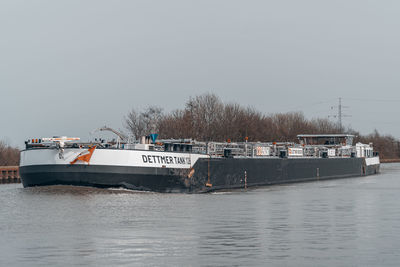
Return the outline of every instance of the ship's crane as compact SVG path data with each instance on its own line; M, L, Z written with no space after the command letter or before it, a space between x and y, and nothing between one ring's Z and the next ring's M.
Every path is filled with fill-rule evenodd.
M94 134L95 132L102 131L108 131L113 133L118 136L121 141L124 142L124 141L126 142L128 141L128 137L121 133L116 130L106 126L104 126L102 127L97 129L91 132L90 134Z

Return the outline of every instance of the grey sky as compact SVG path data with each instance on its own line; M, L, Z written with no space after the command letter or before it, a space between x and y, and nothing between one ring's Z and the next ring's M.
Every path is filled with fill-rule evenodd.
M266 113L294 111L303 111L307 117L325 117L336 112L329 107L337 103L337 97L343 97L344 105L351 106L344 111L353 116L344 120L344 124L368 134L374 129L400 137L400 120L397 115L400 98L400 52L400 2L387 0L375 1L325 1L321 0L237 1L230 0L196 1L140 1L94 0L37 1L1 0L0 5L0 138L20 146L26 138L59 135L79 136L86 139L90 131L105 124L121 129L123 117L132 107L142 108L151 105L159 105L167 111L182 107L188 98L206 92L216 93L226 102L237 102L243 105L250 105Z

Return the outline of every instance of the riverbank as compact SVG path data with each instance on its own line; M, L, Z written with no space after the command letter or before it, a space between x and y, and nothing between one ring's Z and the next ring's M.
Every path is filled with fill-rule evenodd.
M397 158L393 159L380 159L380 162L383 163L400 163L400 158Z
M19 173L19 167L17 166L0 166L0 184L7 183L20 183L21 181Z

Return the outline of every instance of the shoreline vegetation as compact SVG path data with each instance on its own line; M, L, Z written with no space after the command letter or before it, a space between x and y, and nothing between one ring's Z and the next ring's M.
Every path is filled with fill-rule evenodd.
M364 135L350 128L340 129L337 124L327 119L320 118L308 119L300 112L294 112L267 114L261 112L251 107L245 107L237 103L223 103L219 97L213 94L208 93L190 98L185 104L184 108L165 113L161 107L151 106L141 110L132 109L124 119L126 131L137 138L152 133L159 133L159 139L172 139L190 138L200 141L228 141L237 142L244 141L247 136L249 141L274 142L296 142L298 134L346 133L356 135L354 142L373 143L375 151L379 152L382 162L400 162L400 141L390 135L381 135L376 129L372 134ZM11 146L0 140L0 166L19 166L19 149Z
M1 141L0 142L0 166L18 166L19 164L19 157L20 157L19 153L19 149L11 146L6 143L7 142Z

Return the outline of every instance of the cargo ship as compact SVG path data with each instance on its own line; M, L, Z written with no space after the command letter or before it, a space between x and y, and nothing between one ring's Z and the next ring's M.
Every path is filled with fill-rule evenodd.
M190 139L179 139L157 140L155 134L132 141L110 128L104 127L101 130L110 130L117 134L117 139L110 141L96 139L92 142L82 142L79 138L59 137L32 139L25 142L26 146L21 152L20 175L24 187L55 185L67 185L90 186L106 188L113 187L122 187L128 189L161 192L176 192L199 193L217 190L232 189L328 179L365 176L379 173L380 163L379 154L373 150L373 145L358 143L353 145L354 135L346 134L306 134L298 135L298 142L231 142L200 142Z

